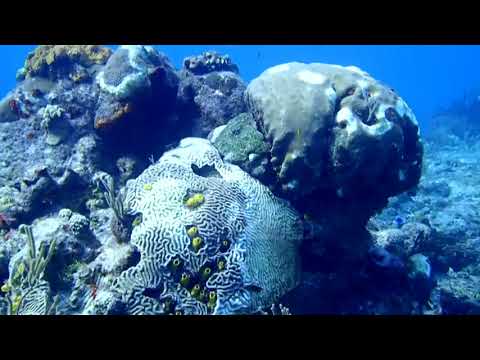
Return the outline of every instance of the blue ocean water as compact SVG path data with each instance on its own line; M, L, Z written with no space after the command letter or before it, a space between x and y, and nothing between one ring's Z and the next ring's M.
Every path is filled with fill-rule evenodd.
M221 53L228 53L240 69L240 74L247 83L270 66L292 61L307 62L319 62L343 65L355 65L368 72L374 77L394 88L407 102L416 114L423 131L428 131L430 118L439 109L462 97L465 93L479 88L480 76L478 69L478 60L480 56L480 46L470 45L302 45L295 46L270 45L156 45L157 49L165 53L179 69L185 57L201 53L208 50L215 50ZM1 45L0 50L1 54L0 61L0 97L4 95L15 86L15 71L22 66L27 54L34 49L35 45Z

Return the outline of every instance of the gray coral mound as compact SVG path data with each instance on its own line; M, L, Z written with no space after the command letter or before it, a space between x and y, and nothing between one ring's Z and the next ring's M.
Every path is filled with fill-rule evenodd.
M363 207L372 209L366 211L365 221L372 212L385 206L387 198L415 186L420 178L423 152L415 116L406 103L391 89L356 67L346 67L318 63L306 64L293 62L276 66L267 70L249 84L247 94L249 105L271 146L271 162L277 174L281 189L284 195L301 203L318 199L329 199L331 208L339 204L348 207L353 203L362 203Z
M275 197L267 188L234 165L222 162L220 155L207 139L188 138L181 141L179 147L166 153L136 179L128 182L127 187L126 203L131 212L142 216L142 223L134 228L131 241L140 250L141 258L139 263L121 274L114 286L130 314L219 314L250 313L269 305L298 284L300 273L298 251L303 235L302 223L297 212L284 201Z

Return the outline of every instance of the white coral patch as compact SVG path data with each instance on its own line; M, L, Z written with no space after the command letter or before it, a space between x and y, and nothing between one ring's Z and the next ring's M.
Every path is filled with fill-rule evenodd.
M354 114L349 107L344 107L337 113L336 117L336 121L338 124L346 122L346 130L348 135L350 135L358 130L359 126L359 120Z
M351 65L344 68L346 69L357 74L364 76L368 76L370 75L366 72L362 70L356 66Z
M378 119L384 119L385 117L385 113L388 108L390 108L390 106L384 103L380 103L377 108L375 112L375 117Z
M327 79L323 74L314 72L308 70L304 70L297 73L297 78L302 81L306 83L317 85L320 85L324 83Z
M349 136L358 131L361 131L368 134L372 136L381 136L392 128L392 124L384 119L375 124L371 125L367 125L362 122L352 111L349 107L344 107L337 113L336 120L338 124L342 123L346 123L345 130Z
M330 86L325 90L325 94L331 103L334 103L336 101L337 97L335 90Z
M101 89L115 96L120 99L129 97L133 93L137 90L143 88L149 80L144 73L133 73L126 76L122 79L121 83L117 86L110 85L105 83L103 71L98 74L97 78L97 82Z
M357 85L363 90L367 88L369 84L365 79L360 79L358 80L357 81Z
M285 72L289 70L290 68L291 67L287 64L282 64L270 68L265 72L269 74L274 74L282 72Z
M141 71L141 67L137 64L136 59L140 56L142 52L149 51L144 46L138 45L124 45L120 48L128 51L128 56L130 65L134 68Z
M380 136L384 134L390 130L393 126L392 124L384 119L377 123L369 126L362 123L362 128L369 134L373 136Z
M208 140L212 142L212 143L215 142L218 137L225 129L227 125L222 125L218 127L217 127L214 129L212 131L209 135L208 138Z

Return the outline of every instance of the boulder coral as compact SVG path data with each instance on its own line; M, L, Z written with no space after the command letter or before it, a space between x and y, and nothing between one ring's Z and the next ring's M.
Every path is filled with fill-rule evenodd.
M278 193L290 199L303 210L319 216L326 216L334 223L343 224L347 215L351 224L364 225L372 214L386 206L387 198L416 186L421 174L423 149L415 116L404 100L391 89L356 67L347 67L318 63L306 64L295 62L276 66L268 69L250 83L246 92L246 98L250 109L270 145L271 162L278 178Z

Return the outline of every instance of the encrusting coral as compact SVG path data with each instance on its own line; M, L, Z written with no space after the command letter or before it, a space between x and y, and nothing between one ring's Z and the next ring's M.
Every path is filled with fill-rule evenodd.
M112 53L111 49L97 45L41 45L28 55L23 68L20 72L21 76L26 78L35 77L45 77L54 80L60 77L71 75L73 81L79 80L86 75L84 71L75 68L75 64L87 68L93 65L104 65Z

